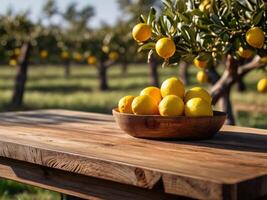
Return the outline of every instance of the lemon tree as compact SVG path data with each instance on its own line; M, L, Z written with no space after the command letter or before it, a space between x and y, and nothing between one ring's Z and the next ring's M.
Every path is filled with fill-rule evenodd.
M140 16L140 23L144 23L151 27L152 33L149 39L138 43L140 46L138 51L148 50L148 61L151 56L156 55L162 59L162 67L173 66L178 66L180 61L191 62L202 72L198 75L200 81L209 81L211 84L211 92L213 99L213 105L222 99L222 110L226 111L228 115L227 124L235 124L231 106L230 93L233 85L244 77L248 73L252 70L257 69L263 69L263 78L266 77L266 63L265 59L267 54L267 3L262 0L198 0L194 1L188 0L162 0L163 5L161 11L157 13L156 9L152 8L149 13ZM221 62L224 68L222 73L218 73Z

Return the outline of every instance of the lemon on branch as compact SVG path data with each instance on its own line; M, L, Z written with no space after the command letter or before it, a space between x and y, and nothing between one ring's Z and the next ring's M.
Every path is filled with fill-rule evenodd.
M10 59L9 61L9 65L13 67L17 65L17 63L16 59Z
M132 35L134 39L135 40L139 42L143 42L148 40L151 37L152 31L150 26L144 23L140 23L136 25L135 25L132 31Z
M171 38L165 37L160 39L156 42L156 46L155 46L157 54L161 57L165 59L169 58L174 55L175 51L176 51L176 47L174 42Z
M257 27L253 27L249 29L246 33L246 40L249 45L255 48L262 48L264 44L265 38L264 33L261 28Z
M253 55L253 51L249 49L244 49L243 47L239 47L238 52L237 52L240 57L247 59L251 58Z
M194 65L199 68L203 69L207 67L207 64L208 62L204 60L200 60L200 59L196 57L193 61Z
M257 88L258 92L263 93L267 92L267 78L264 78L260 80L259 81L257 85Z
M115 61L119 58L119 54L117 52L113 51L108 54L110 55L108 55L110 60Z
M68 59L69 57L69 52L65 51L64 50L61 54L61 57L64 59Z
M44 59L48 57L48 51L44 50L43 50L41 51L40 52L40 57Z
M208 81L208 77L205 71L199 71L196 76L197 81L200 83L202 83L202 84L207 82Z
M87 63L90 65L95 65L97 62L97 60L95 56L89 56L87 59Z

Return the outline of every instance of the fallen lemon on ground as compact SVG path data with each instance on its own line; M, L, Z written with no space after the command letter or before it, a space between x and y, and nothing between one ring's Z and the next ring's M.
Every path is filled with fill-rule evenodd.
M161 116L170 116L174 117L175 116L179 116L183 115L184 111L184 104L183 100L179 97L175 95L168 95L167 97L166 95L160 103L159 106L159 112Z
M209 104L211 104L212 98L208 92L204 89L200 87L194 87L190 89L186 92L184 99L185 102L189 101L191 99L197 97L201 98L207 102Z
M265 38L264 33L261 28L257 27L253 27L249 29L246 33L246 40L249 45L255 48L261 48L263 47Z
M156 103L152 97L148 95L143 95L135 97L132 103L132 109L134 114L139 115L154 115L158 114L158 107Z
M176 47L175 44L172 39L168 38L169 37L165 37L160 39L156 42L156 46L155 46L157 54L161 57L165 59L169 58L174 55L175 51L176 51Z
M159 104L162 99L161 93L159 88L152 86L148 87L147 87L140 92L140 95L148 95L152 97L155 101L157 105Z
M191 117L206 116L213 116L212 106L209 103L203 99L199 97L195 97L186 102L185 107L185 116Z
M181 98L185 97L184 96L185 90L184 85L181 80L174 77L173 77L164 81L161 86L161 93L162 97L164 97L168 95L175 95Z
M207 82L208 81L208 77L205 71L199 71L196 76L197 81L202 84Z
M264 78L262 79L258 82L257 87L258 92L263 93L267 92L267 78Z
M118 106L119 112L124 113L133 113L131 104L135 97L133 96L125 96L119 100Z
M147 24L143 23L138 23L140 24L135 25L132 31L132 35L134 39L135 40L139 42L143 42L147 40L151 37L152 31L151 27Z

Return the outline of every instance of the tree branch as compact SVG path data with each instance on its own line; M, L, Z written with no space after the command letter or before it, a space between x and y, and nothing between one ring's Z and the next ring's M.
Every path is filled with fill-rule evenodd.
M261 62L261 57L257 55L258 56L256 56L251 60L252 61L244 65L239 67L238 70L238 74L239 76L243 76L252 70L258 68L260 68L266 65L262 63Z

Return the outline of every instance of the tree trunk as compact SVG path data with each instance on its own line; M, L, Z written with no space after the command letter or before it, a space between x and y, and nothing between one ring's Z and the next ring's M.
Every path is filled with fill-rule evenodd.
M11 107L14 108L20 107L22 105L25 87L25 84L27 79L27 75L29 60L30 55L31 47L30 43L24 43L22 46L21 50L21 54L18 60L19 65L16 77L15 82L14 90L11 103Z
M150 67L150 73L151 81L151 85L158 87L159 85L159 78L157 69L158 65L158 62L155 56L152 55L149 65Z
M128 63L127 62L123 62L121 66L121 73L122 75L126 75L128 67Z
M235 119L233 113L232 104L230 98L230 87L223 95L220 99L220 104L221 110L227 113L227 116L225 124L231 125L235 125Z
M100 62L98 67L99 79L100 83L99 88L101 91L107 90L108 89L107 76L107 69L106 65L102 62Z
M235 82L237 77L238 77L237 71L238 67L238 63L232 56L228 55L227 58L225 66L225 70L221 77L216 81L212 87L211 92L211 94L213 98L213 104L216 104L220 99L221 101L221 110L227 113L227 117L226 124L230 124L233 125L235 124L230 97L230 92L232 87ZM216 76L216 73L212 74Z
M243 92L246 91L246 86L244 82L243 77L239 77L237 81L238 90L239 92Z
M69 60L65 60L64 63L65 74L64 72L65 77L69 77L70 75L70 64Z
M185 85L189 84L188 73L188 68L189 66L187 62L183 61L181 61L179 67L179 75L181 79Z

